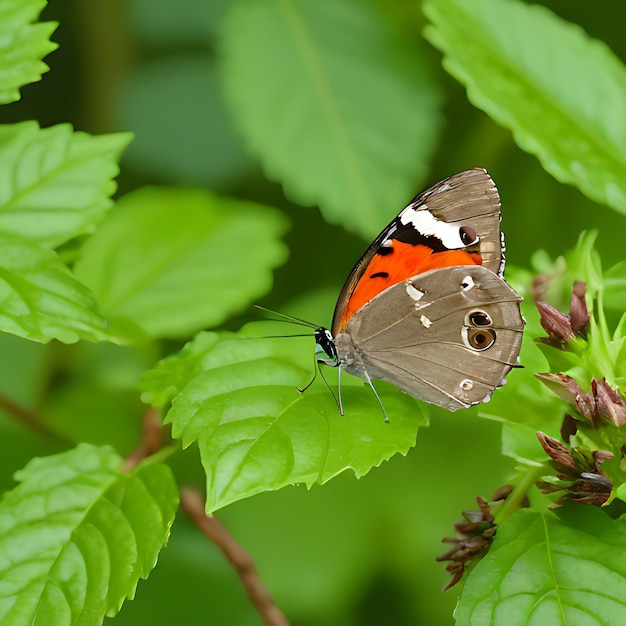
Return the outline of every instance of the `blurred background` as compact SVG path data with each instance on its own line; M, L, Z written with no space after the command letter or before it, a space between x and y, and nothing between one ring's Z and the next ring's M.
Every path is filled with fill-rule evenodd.
M63 122L93 134L132 130L136 137L122 159L118 195L148 184L206 187L224 195L253 200L280 208L291 220L289 261L275 272L275 287L262 304L296 314L305 310L314 323L329 324L335 299L347 274L369 242L325 221L316 207L301 208L288 199L280 185L268 179L236 130L222 89L219 44L223 20L234 0L66 0L50 3L40 18L61 23L52 38L61 46L45 60L52 70L39 83L23 88L21 101L0 108L0 123L37 119L43 127ZM499 427L469 411L453 414L431 409L431 428L420 431L417 446L406 458L396 457L358 481L349 472L310 492L299 486L255 497L228 507L217 515L252 556L275 601L295 625L452 624L457 589L441 593L450 578L434 558L445 551L440 538L451 535L462 509L475 508L475 496L490 496L513 468L499 453ZM532 253L543 248L554 258L572 247L582 230L599 229L598 248L606 268L623 259L622 217L547 175L534 157L519 150L509 133L468 102L463 88L441 69L440 54L419 37L425 23L419 2L377 0L375 8L415 45L443 94L441 124L427 172L416 172L414 194L446 176L471 167L486 167L501 191L508 264L529 269ZM160 356L179 347L174 343L139 351L111 346L41 346L7 336L0 338L0 351L11 356L0 365L1 389L22 406L38 411L59 438L35 434L3 418L0 424L0 478L3 490L11 487L10 475L32 456L62 449L68 439L114 444L122 455L131 452L140 436L142 408L136 390L137 376ZM218 551L181 514L150 581L140 583L135 601L127 603L116 620L118 624L261 624L232 570ZM553 1L541 3L606 43L622 59L626 59L626 4ZM193 448L172 460L180 482L203 486L203 474ZM226 327L235 330L254 314L229 319ZM403 207L391 208L387 220Z

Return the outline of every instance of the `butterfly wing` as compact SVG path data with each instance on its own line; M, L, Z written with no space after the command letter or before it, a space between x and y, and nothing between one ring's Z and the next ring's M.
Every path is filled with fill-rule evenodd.
M464 266L432 270L390 287L355 313L346 324L345 331L334 337L341 366L348 372L366 379L384 379L409 394L452 411L476 404L487 399L516 363L521 344L524 323L519 306L520 296L496 273L482 266Z
M500 232L500 200L495 184L484 169L472 169L447 178L416 197L380 234L362 256L350 274L338 298L331 329L334 336L339 333L353 314L374 297L389 287L419 273L442 267L458 265L482 265L501 275L503 267L503 243Z

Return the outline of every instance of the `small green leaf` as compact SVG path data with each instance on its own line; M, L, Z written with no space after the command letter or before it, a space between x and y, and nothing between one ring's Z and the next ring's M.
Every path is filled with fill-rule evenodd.
M77 280L54 252L17 237L7 237L0 234L0 326L0 330L43 343L56 339L65 343L73 343L83 338L92 341L113 340L114 336L108 331L106 319L99 313L97 305L90 290Z
M498 123L512 131L516 141L521 148L537 156L545 169L559 181L575 185L590 198L626 214L626 72L623 65L604 43L591 38L578 26L565 22L543 7L510 0L429 0L423 9L433 24L426 32L428 39L444 53L444 67L467 88L468 97L474 105L484 110Z
M623 389L626 388L626 313L624 313L615 331L614 341L617 343L619 342L621 346L616 355L615 362L615 369L616 383L619 389Z
M586 283L588 299L595 298L597 293L603 288L603 278L602 265L600 257L594 246L599 233L595 230L590 231L582 231L579 236L575 247L565 253L565 258L567 270L571 279L568 289L570 290L574 280L581 280ZM568 296L571 296L570 291L568 291Z
M623 279L619 264L603 275L600 257L594 246L597 235L597 231L581 232L575 247L553 262L544 251L540 251L533 256L533 265L538 272L546 274L549 278L549 288L542 298L565 313L569 308L572 295L572 284L576 281L583 281L586 285L586 302L591 316L584 340L581 336L569 342L566 350L540 343L540 348L549 362L551 372L560 371L574 377L584 388L588 388L592 376L598 379L605 377L610 384L616 386L622 375L622 358L625 342L622 327L618 326L613 332L609 327L604 308L621 311L620 302L624 296L618 292ZM540 331L537 336L546 337L545 331Z
M615 491L615 496L621 500L626 502L626 483L622 483Z
M174 400L165 422L173 423L173 433L186 446L197 440L207 478L207 511L211 512L228 504L261 492L299 483L323 483L350 467L358 478L396 453L405 454L414 445L418 427L425 423L424 411L415 400L385 384L376 385L391 422L385 423L382 411L371 391L362 381L346 375L342 379L342 398L346 416L340 416L335 400L320 380L302 395L295 388L305 384L312 373L302 363L308 364L313 348L311 339L308 358L302 359L304 345L300 339L300 352L288 345L299 340L250 338L250 325L242 335L224 334L209 350L203 345L202 372L193 379Z
M9 103L20 99L19 88L26 84L39 81L44 73L50 68L40 60L58 47L56 43L51 42L49 38L56 28L57 22L33 23L47 4L46 0L3 0L0 7L0 103Z
M15 476L21 484L6 494L0 506L0 621L6 626L29 626L35 623L42 626L100 624L105 615L114 615L127 597L132 599L139 578L146 578L155 564L160 550L167 540L178 503L178 493L169 467L159 463L147 463L126 474L119 471L123 461L111 448L82 444L73 450L50 457L34 459Z
M275 210L256 204L220 198L200 189L144 188L121 198L116 209L83 248L82 258L75 266L76 275L92 288L103 310L112 317L129 319L153 337L185 337L205 327L220 324L228 315L239 311L268 291L272 283L271 270L283 262L286 256L285 246L278 239L286 229L286 220Z
M495 624L502 626L537 624L547 625L618 624L626 623L626 603L624 592L626 585L626 528L623 520L612 520L601 510L585 505L560 508L558 517L552 513L521 510L500 525L489 553L476 566L468 577L456 611L457 626Z
M603 303L608 308L619 311L626 311L626 262L622 261L610 268L604 275L604 298Z
M252 150L260 157L267 176L282 183L289 197L303 205L318 204L327 219L369 238L414 195L416 182L424 176L440 125L439 90L428 75L423 57L413 43L405 41L404 34L391 26L374 3L355 0L336 2L311 2L304 0L256 0L234 3L223 27L223 53L225 86L235 120Z
M93 231L105 212L112 206L111 196L116 188L113 178L119 171L117 163L120 154L132 138L128 132L94 137L82 132L73 132L70 125L62 124L41 130L36 122L30 121L12 125L0 125L0 233L16 234L50 247L56 247L76 236Z

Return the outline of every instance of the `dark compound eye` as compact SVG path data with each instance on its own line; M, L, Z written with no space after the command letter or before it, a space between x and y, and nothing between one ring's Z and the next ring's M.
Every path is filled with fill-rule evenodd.
M468 330L467 339L472 348L480 351L485 350L493 345L496 339L496 333L491 329L481 329L473 328Z
M467 246L474 244L478 242L478 237L476 231L472 227L468 226L463 226L459 228L459 235L463 244Z

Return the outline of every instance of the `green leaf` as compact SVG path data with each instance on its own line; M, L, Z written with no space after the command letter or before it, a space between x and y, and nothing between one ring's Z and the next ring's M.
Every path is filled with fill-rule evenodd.
M100 313L91 291L77 280L54 252L17 237L7 237L0 234L0 326L0 330L43 343L56 339L65 343L72 343L82 339L93 341L114 340L116 336L107 329L107 321Z
M144 372L141 379L142 401L157 407L163 407L182 391L187 384L203 371L214 368L216 363L216 358L213 351L223 338L232 336L213 332L200 332L177 353L162 359L155 368ZM240 335L247 340L240 343L246 354L250 347L245 345L250 339L270 338L279 340L268 345L266 355L281 361L289 361L296 365L309 362L314 349L310 344L314 334L311 330L309 339L294 335L294 326L285 322L272 319L248 324L241 329Z
M562 312L569 310L572 294L572 286L575 281L583 281L586 285L586 300L591 313L594 307L594 301L600 294L608 293L608 298L603 298L603 304L617 310L622 310L619 304L619 299L615 302L615 291L620 288L620 280L614 282L615 274L608 281L606 277L609 273L603 274L600 256L596 249L597 230L582 231L579 235L575 246L553 260L545 250L538 250L531 256L531 264L534 274L544 274L549 280L545 281L547 290L541 297ZM619 263L616 271L619 276ZM544 337L546 331L541 331Z
M0 232L17 234L46 246L55 247L76 236L93 231L105 212L112 206L111 196L117 187L112 178L120 172L117 163L120 154L132 138L128 132L94 137L82 132L73 132L70 125L62 124L41 130L36 122L30 121L12 125L0 125Z
M141 379L142 401L157 407L162 407L173 399L184 387L188 383L203 370L203 358L210 353L219 340L219 334L211 332L201 332L178 353L161 360L156 368L144 372Z
M589 38L580 27L563 21L543 7L510 0L479 0L469 3L462 0L430 0L423 9L434 25L425 32L428 39L444 53L444 67L467 88L468 97L473 104L486 112L498 123L512 131L516 141L521 148L537 156L545 169L559 181L574 185L591 198L626 214L626 73L623 65L604 43Z
M626 313L624 313L615 331L615 342L621 342L621 349L617 352L615 360L615 369L616 383L619 389L624 389L626 386Z
M626 262L622 261L610 268L604 275L604 298L603 303L608 308L619 311L626 311Z
M146 578L155 564L160 550L166 542L178 503L178 493L169 467L159 463L147 463L128 473L121 473L122 460L111 448L82 444L73 450L50 457L34 459L15 476L21 484L6 494L0 505L0 618L5 626L29 626L35 623L42 626L101 624L105 614L114 615L127 597L132 599L139 578Z
M286 256L286 248L278 239L286 229L286 220L277 211L257 204L220 198L202 189L144 188L121 198L116 209L83 248L82 258L75 266L76 275L92 288L103 310L112 317L129 319L153 337L186 337L202 328L223 322L228 315L240 311L268 291L272 283L271 270L283 262Z
M32 24L46 5L46 0L3 0L0 7L0 103L9 103L20 99L19 88L26 84L39 81L44 73L50 68L40 60L58 47L56 43L51 42L49 38L56 28L57 22L38 23Z
M553 263L544 251L533 255L533 265L538 272L545 273L549 278L549 289L542 297L562 311L569 310L573 281L582 280L586 285L586 302L591 316L585 339L579 337L569 342L567 351L540 343L541 350L549 361L551 371L560 371L575 377L584 388L588 388L591 377L599 379L605 377L612 386L618 385L622 374L622 356L626 342L621 324L612 332L607 321L605 309L624 311L619 302L624 299L619 290L623 282L622 270L619 264L603 275L600 256L595 249L596 231L581 233L575 247ZM538 336L546 336L543 331Z
M282 183L289 197L304 205L318 204L326 219L370 238L414 193L416 181L423 178L440 124L438 87L429 79L423 58L413 42L405 42L402 32L397 32L371 2L344 0L337 2L309 2L305 0L255 0L235 3L225 21L222 43L225 87L235 120L252 150L259 156L267 176Z
M623 501L626 501L626 483L624 483L615 489L615 496Z
M345 417L340 415L334 399L321 380L301 395L295 387L305 385L312 372L301 363L309 364L313 348L311 338L305 343L297 339L253 338L263 326L249 325L240 335L222 334L211 347L206 341L200 347L203 371L193 379L174 400L165 422L173 424L173 435L187 446L197 440L207 478L207 511L211 512L228 504L263 491L278 489L290 484L303 483L309 487L315 483L323 483L350 467L358 478L396 453L405 454L414 445L418 427L425 424L424 410L415 400L384 383L376 386L392 423L385 423L381 409L371 391L361 380L345 375L342 379L342 395Z
M591 506L577 505L559 510L559 516L522 509L501 524L488 554L471 572L464 587L456 613L457 625L497 624L503 626L536 624L565 625L617 624L626 623L626 602L624 596L626 585L626 529L623 519L612 520L602 511Z

